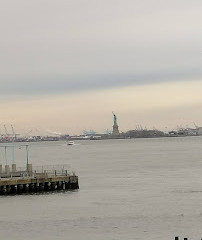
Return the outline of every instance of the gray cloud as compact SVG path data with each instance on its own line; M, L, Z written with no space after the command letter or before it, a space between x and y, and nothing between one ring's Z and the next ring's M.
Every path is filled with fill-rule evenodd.
M173 72L173 74L149 74L133 76L125 75L97 76L93 76L86 78L81 78L77 79L75 78L57 77L53 78L52 76L44 78L41 80L39 76L34 79L22 79L18 81L9 80L5 81L1 87L0 92L1 96L6 95L35 95L46 94L70 93L78 91L85 91L97 89L115 88L133 85L141 85L159 83L166 82L170 82L181 81L190 81L190 79L199 79L200 73L193 75L192 72L185 71L183 72Z
M115 0L102 1L84 0L77 1L69 0L41 0L29 1L22 0L15 2L1 1L0 18L1 37L0 42L0 94L33 94L76 91L124 86L135 84L148 84L156 82L197 79L202 77L201 61L202 47L201 17L202 2L197 0L177 1L173 0L169 1L149 0L138 1L125 0L127 1Z

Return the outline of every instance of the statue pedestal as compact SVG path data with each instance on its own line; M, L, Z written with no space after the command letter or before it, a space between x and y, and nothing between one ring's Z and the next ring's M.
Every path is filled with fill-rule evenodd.
M113 130L112 135L115 136L119 136L120 135L118 127L118 125L114 125L113 128Z

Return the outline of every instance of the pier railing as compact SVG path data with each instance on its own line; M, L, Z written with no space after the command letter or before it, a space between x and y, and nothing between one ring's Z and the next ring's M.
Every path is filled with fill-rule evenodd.
M51 174L55 174L55 172L56 170L59 174L59 172L64 173L67 171L70 172L70 165L68 164L64 164L60 165L48 165L36 166L32 166L32 172L40 173L44 173L44 171L47 173ZM27 168L25 167L17 167L17 171L27 171Z
M29 167L31 168L25 167L16 167L14 171L12 170L14 169L2 169L0 172L0 178L20 177L32 176L36 177L53 176L68 176L73 174L70 169L70 165L66 164L62 164L64 165L52 165L34 166Z
M70 175L71 171L70 170L70 165L66 164L62 165L51 165L37 166L33 167L32 170L33 174L35 174L39 176L40 175L57 176L65 176Z

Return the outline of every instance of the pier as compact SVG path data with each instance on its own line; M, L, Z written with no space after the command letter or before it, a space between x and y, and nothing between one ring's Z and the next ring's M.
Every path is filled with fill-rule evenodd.
M4 166L0 163L0 195L15 194L29 193L51 191L57 191L72 190L79 189L78 178L75 173L70 173L68 165L62 165L42 166L34 167L29 162L28 149L27 145L22 145L26 147L27 156L26 157L26 163L27 163L25 168L17 168L16 164L14 163L10 166L7 159L7 151L9 147L13 150L14 146L3 146L5 149L5 155L6 163Z

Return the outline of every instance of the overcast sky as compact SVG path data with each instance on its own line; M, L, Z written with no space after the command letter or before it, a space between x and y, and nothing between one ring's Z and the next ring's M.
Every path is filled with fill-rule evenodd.
M98 131L103 131L107 128L111 128L112 121L111 110L115 111L119 117L119 124L124 131L138 124L160 127L167 126L173 127L177 124L184 124L189 119L202 125L202 115L194 114L201 106L202 100L199 96L196 102L195 92L202 81L202 0L143 0L139 1L135 0L76 0L28 0L0 0L0 27L1 31L0 44L0 90L1 124L13 124L22 132L25 125L29 128L35 127L43 130L47 127L61 132L80 133L83 129L93 128ZM169 105L168 89L176 89L181 87L174 98L178 96L184 99L184 93L191 89L186 101ZM150 99L156 96L155 89L159 88L163 93L157 101L161 105L150 106ZM142 115L137 110L142 108L142 101L147 101L149 116ZM166 108L169 112L173 121L169 121L168 117L162 118L162 113ZM54 98L54 104L49 113L47 107ZM121 102L131 96L124 108ZM140 101L136 103L138 93L137 88L141 93ZM121 99L116 97L119 91L123 94ZM106 107L106 101L111 108ZM62 114L61 118L54 117ZM77 118L77 125L73 124ZM161 117L161 123L157 122Z

